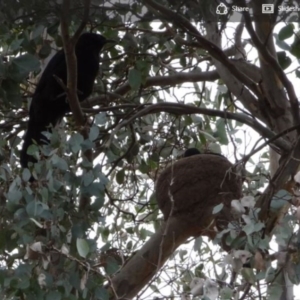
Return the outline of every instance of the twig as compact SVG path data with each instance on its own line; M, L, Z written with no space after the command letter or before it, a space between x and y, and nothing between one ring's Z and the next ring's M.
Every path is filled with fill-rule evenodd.
M275 133L262 125L258 122L244 114L238 113L234 113L223 111L211 109L196 107L189 105L167 102L169 103L162 103L154 104L150 106L144 108L129 118L119 123L113 131L111 135L112 136L121 128L128 125L136 119L151 113L165 112L172 113L176 115L191 114L201 114L213 116L217 116L222 118L235 120L245 124L252 128L264 137L270 139L275 137L277 135ZM285 152L291 151L291 144L287 141L279 137L278 139L274 140L274 144L279 148Z
M294 126L285 130L271 138L255 149L248 154L244 156L241 160L243 162L247 162L253 155L261 150L265 147L273 142L279 138L285 135L290 132L295 131L293 130L298 130L300 127L300 125L295 125L297 126Z

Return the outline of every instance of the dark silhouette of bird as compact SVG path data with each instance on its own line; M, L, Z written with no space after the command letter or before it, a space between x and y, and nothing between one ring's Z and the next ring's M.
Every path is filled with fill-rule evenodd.
M206 154L217 155L224 157L222 154L218 153L210 152L206 152L202 153L196 148L189 148L184 152L183 157L185 157L183 158L188 157L201 154L204 155Z
M195 155L201 154L201 152L196 148L188 148L184 153L183 157L189 157Z
M65 54L63 49L55 54L46 67L38 83L35 91L33 95L29 113L29 118L27 130L24 136L24 141L20 157L21 166L24 168L28 167L28 162L36 162L35 158L27 154L28 147L35 141L38 145L45 144L49 142L42 132L50 129L60 122L66 113L70 112L70 107L68 103L64 89L58 82L55 76L61 79L65 86L67 81L67 70ZM114 41L107 39L101 35L93 33L84 33L79 38L75 48L75 52L77 59L77 90L79 101L85 100L92 92L95 79L99 70L99 64L100 60L99 55L102 48L106 43Z

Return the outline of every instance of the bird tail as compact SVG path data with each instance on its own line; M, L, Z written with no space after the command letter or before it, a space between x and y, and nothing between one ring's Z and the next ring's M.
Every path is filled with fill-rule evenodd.
M24 135L23 140L24 140L22 148L20 155L20 161L22 168L24 168L28 167L28 163L31 162L35 163L36 159L31 155L27 154L27 151L30 145L34 144L34 140L38 145L44 144L46 139L46 138L42 133L42 132L47 130L46 126L44 124L40 124L36 122L34 122L31 118L28 123L28 127L26 132Z

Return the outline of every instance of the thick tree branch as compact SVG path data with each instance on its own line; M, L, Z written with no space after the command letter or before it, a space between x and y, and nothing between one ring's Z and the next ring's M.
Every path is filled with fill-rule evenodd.
M227 68L221 62L214 58L211 59L221 77L224 82L229 90L235 97L241 101L244 106L254 117L258 118L262 121L268 123L268 119L266 115L261 111L261 107L259 102L256 98L251 91L244 87L238 78L231 75L231 71ZM261 76L260 71L258 67L247 62L243 60L238 60L233 62L239 69L255 82L261 82ZM212 42L217 45L221 45L221 36L216 30L215 24L206 22L207 38ZM209 18L209 16L206 17Z
M284 186L292 176L293 181L293 176L297 171L299 167L300 161L300 139L298 139L297 143L290 152L285 157L281 159L281 162L277 170L268 186L261 197L258 200L256 205L261 208L259 215L260 219L266 223L266 234L271 235L274 229L278 222L280 215L277 211L273 213L270 209L270 205L273 197L280 189L284 188Z
M111 300L124 299L132 299L144 287L157 271L177 248L188 239L190 235L189 228L190 225L184 224L172 216L168 222L168 228L165 228L166 224L148 240L138 252L133 256L116 276L112 280L113 289L117 295L110 298ZM161 258L159 256L161 252ZM161 251L157 250L161 249Z
M267 47L260 40L253 28L251 18L248 12L243 12L244 20L245 18L246 27L248 31L255 46L262 57L268 64L269 67L271 67L281 81L286 90L289 97L290 102L291 106L291 111L293 116L294 124L292 125L296 125L300 124L299 103L294 89L292 84L279 64L276 58L269 52ZM241 0L242 6L246 5L246 2L243 0ZM298 134L300 133L300 129L298 129Z

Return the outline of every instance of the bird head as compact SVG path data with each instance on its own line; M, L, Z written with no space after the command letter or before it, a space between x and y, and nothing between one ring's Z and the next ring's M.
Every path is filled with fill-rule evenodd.
M99 34L93 33L83 33L79 38L76 47L81 48L79 47L83 47L85 48L91 46L97 50L99 52L100 52L104 45L108 43L116 43L116 41L109 39L107 39L103 36Z

